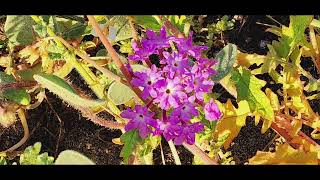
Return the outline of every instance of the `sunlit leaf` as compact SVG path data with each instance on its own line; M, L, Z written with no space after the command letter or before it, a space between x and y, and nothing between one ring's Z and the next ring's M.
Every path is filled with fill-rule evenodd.
M9 39L10 40L8 41L14 45L27 45L32 43L35 39L35 35L33 32L33 27L32 27L35 23L31 17L29 16L16 15L18 16L10 15L8 15L4 26L4 30L6 35Z
M70 150L64 150L66 151L62 151L58 156L54 164L57 165L95 165L95 163L87 157L80 153L76 151Z
M20 157L20 161L19 161L21 165L49 165L53 164L54 158L50 156L49 157L47 152L40 154L41 148L41 144L39 141L32 146L27 147L24 151L22 155Z
M156 18L150 15L137 15L139 16L134 16L135 22L139 25L146 29L151 29L155 31L159 31L161 27L161 26L156 19Z
M111 84L108 90L108 92L107 94L109 99L110 99L117 105L123 104L127 102L132 99L135 95L135 93L127 86L123 84L118 82L113 82L115 83Z
M270 127L272 122L274 119L274 113L270 101L267 96L263 93L261 89L266 83L265 81L259 79L252 75L250 71L245 69L241 67L239 67L239 68L232 71L232 75L231 78L234 82L236 86L238 94L238 99L239 101L244 100L248 101L249 106L251 111L253 112L255 111L260 114L262 118L264 118L263 126L262 127L261 132L264 133Z
M30 96L25 89L21 88L8 88L10 89L0 90L0 99L6 98L7 99L22 105L29 105L31 100L31 98ZM0 85L3 85L16 82L15 78L11 75L9 75L4 72L0 72Z
M221 139L221 137L225 137L226 133L230 134L226 137L228 138L223 138L225 141L223 143L225 149L227 149L230 145L233 140L238 134L243 126L245 125L247 116L250 111L249 105L247 101L240 101L238 104L239 108L237 109L233 106L230 99L227 102L223 111L223 116L219 122L217 124L216 129L214 135L216 139Z
M124 163L127 164L130 156L131 156L133 152L136 147L137 143L141 142L142 140L137 130L131 130L133 131L129 131L123 134L122 134L120 138L122 143L124 143L124 145L120 153L120 157L123 157L124 159Z
M278 42L274 40L272 44L276 51L278 56L282 58L287 58L291 53L296 46L302 43L306 43L305 35L305 33L304 35L306 29L310 24L313 19L313 16L312 16L292 15L294 16L290 16L290 22L289 27L283 26L282 28L282 32L281 37Z
M305 152L302 150L295 149L286 143L286 144L279 145L276 149L276 152L266 152L258 151L256 155L253 157L249 159L249 164L255 165L264 164L264 165L268 164L272 165L281 164L299 164L308 165L306 164L313 165L318 165L317 152L311 151L313 152Z

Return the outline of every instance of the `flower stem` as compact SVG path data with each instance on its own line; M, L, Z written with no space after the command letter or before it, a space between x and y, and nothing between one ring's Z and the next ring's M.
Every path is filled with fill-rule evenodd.
M161 141L160 140L160 144L161 156L163 165L166 165L164 155Z
M87 15L89 22L93 27L101 41L107 50L111 57L114 61L115 63L119 68L128 81L129 82L130 82L132 78L131 75L127 69L122 62L117 54L117 53L114 49L111 44L101 30L98 24L94 18L93 16Z
M181 165L181 162L176 149L174 144L171 139L170 141L168 141L169 146L171 151L173 155L174 160L176 165Z
M107 50L111 57L115 62L115 63L125 77L130 86L129 86L137 95L146 105L147 103L148 102L141 97L141 93L142 93L140 89L131 85L132 76L131 75L127 68L124 65L120 59L117 53L114 49L111 44L101 30L98 24L93 16L88 15L89 22L93 27L99 38ZM155 111L156 109L156 107L154 105L150 107L150 109Z
M183 143L183 146L187 149L194 155L199 157L203 162L204 163L207 165L218 165L218 162L215 160L211 158L204 152L198 147L195 145L190 145L186 143Z
M85 117L94 123L103 127L105 127L111 129L119 129L121 130L125 128L125 124L124 123L120 123L115 121L104 119L99 117L95 114L89 109L83 108L80 109L80 110L83 116Z
M166 110L162 110L162 119L165 123L167 121Z
M178 30L180 29L178 29L164 16L159 16L161 20L162 21L164 22L164 26L170 30L173 35L178 37L181 38L185 38L185 35Z

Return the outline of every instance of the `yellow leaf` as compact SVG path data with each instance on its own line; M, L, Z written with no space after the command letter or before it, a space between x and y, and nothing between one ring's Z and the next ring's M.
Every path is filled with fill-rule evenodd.
M271 105L274 111L279 111L280 109L280 104L278 98L278 97L271 89L267 88L265 89L267 97L271 100L270 101Z
M248 114L249 112L250 114L250 109L247 101L243 100L238 103L239 108L237 109L233 106L230 99L229 99L226 104L223 110L224 117L223 115L222 119L217 123L216 131L215 129L214 135L215 139L220 139L228 133L229 133L229 135L225 140L223 144L225 149L229 148L230 145L233 140L238 134L243 126L244 126L246 122L246 118Z
M294 68L286 67L284 67L286 72L287 72L284 77L279 83L283 83L283 87L286 92L287 92L287 96L291 97L291 100L288 102L291 102L291 106L290 108L299 114L303 114L307 116L308 119L318 119L318 116L315 114L306 98L303 93L303 85L300 79L300 75L298 71Z
M317 158L318 154L316 151L306 152L302 151L304 150L297 150L293 148L286 143L280 145L276 147L276 152L266 152L258 151L255 156L249 159L249 164L253 165L266 164L307 164L316 165L318 164L318 160Z
M261 116L260 116L258 112L255 111L253 114L254 115L255 125L256 126L259 124Z
M320 132L318 130L314 130L313 132L312 130L311 137L314 139L320 139Z
M125 144L121 142L120 138L113 138L112 141L114 144L118 145L122 145Z
M236 98L237 98L237 91L234 83L232 83L234 82L230 80L231 76L231 74L229 74L219 81L219 83L232 95Z
M253 54L241 53L243 52L238 51L237 56L237 63L242 66L249 68L251 65L256 64L259 66L260 64L264 63L264 62L267 58L267 57L263 55Z
M290 131L290 135L293 136L297 135L297 133L301 130L302 126L302 121L299 119L294 119L291 123L293 127L293 129L294 130Z

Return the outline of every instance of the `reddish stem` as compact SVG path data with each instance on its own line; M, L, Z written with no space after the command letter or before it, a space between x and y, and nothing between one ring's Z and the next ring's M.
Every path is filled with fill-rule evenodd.
M163 16L159 16L161 20L164 20L164 23L165 27L169 29L173 35L174 35L180 38L185 38L185 35L179 31L180 30L176 28L167 18Z
M292 127L292 126L288 119L282 115L278 115L275 117L275 121L271 124L271 128L274 130L288 142L292 147L296 148L296 149L300 147L300 144L293 143L292 141L293 137L289 134L288 129L289 131ZM311 144L316 146L319 147L320 147L316 142L301 131L299 131L298 134L299 137L302 138Z
M100 28L98 24L94 18L93 16L87 16L90 24L92 25L98 36L101 41L107 50L111 57L114 61L116 65L120 68L121 71L128 81L129 82L130 82L132 78L129 72L124 65L120 59L117 53L114 49L111 44L107 39Z
M0 91L3 91L8 89L23 88L29 88L34 86L37 85L37 82L33 81L29 81L25 82L17 82L11 83L1 84L0 87Z
M162 112L162 116L163 122L167 122L167 117L166 110L163 110Z
M186 143L183 143L183 146L187 149L192 153L197 156L201 158L203 162L207 165L218 165L218 162L212 158L211 158L198 147L195 145L190 145Z

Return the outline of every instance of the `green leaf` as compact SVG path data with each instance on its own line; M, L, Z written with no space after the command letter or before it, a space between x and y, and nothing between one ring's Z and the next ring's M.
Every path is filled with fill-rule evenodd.
M8 89L1 91L0 89L0 99L3 98L5 98L9 100L17 103L23 105L29 105L31 100L31 98L30 96L25 89L19 88L16 88L12 89ZM4 85L10 83L14 83L16 82L15 78L11 75L9 75L4 72L0 72L0 85Z
M224 47L216 56L216 57L214 58L218 60L218 64L215 66L215 70L218 72L216 76L215 74L212 78L214 81L218 81L220 80L229 74L232 69L236 59L237 55L237 46L233 44L230 43Z
M35 23L31 17L29 16L23 16L19 15L15 16L11 15L8 15L4 26L4 30L6 35L9 39L9 42L13 44L14 45L26 45L30 44L35 40L35 36L33 32L33 27L32 27Z
M129 23L127 18L125 17L127 16L116 16L113 22L115 23L109 27L109 38L114 42L116 42L128 39L133 37L132 30Z
M320 82L319 80L311 79L310 79L308 84L304 87L304 91L305 90L308 92L316 91L320 89Z
M105 102L100 100L92 100L83 98L79 96L76 92L69 84L59 77L55 75L46 74L44 73L39 73L41 74L36 74L33 76L35 80L46 88L53 93L57 95L62 99L75 108L80 107L85 107L92 108L102 106L106 103Z
M22 70L17 71L17 73L23 80L28 81L34 81L33 75L41 72L42 69L41 64L38 64L34 66L34 67Z
M72 150L64 150L66 151L62 151L57 158L54 164L57 165L95 165L95 163L87 157L80 153Z
M130 100L135 96L135 93L127 86L123 84L118 82L115 82L111 84L108 90L107 97L112 100L113 103L117 105L124 104Z
M183 32L184 31L184 27L186 23L187 19L187 17L183 15L182 16L176 15L170 15L168 18L168 19L174 26L178 28L180 32Z
M108 54L107 50L105 49L100 49L96 54L96 56L107 56Z
M37 25L33 25L33 28L36 33L42 38L45 38L47 34L47 28L41 24L35 24Z
M91 30L91 29L88 25L75 20L74 20L63 18L52 16L50 16L50 20L51 18L53 23L55 33L62 36L63 38L67 40L76 39L84 36L90 34Z
M131 40L129 39L125 41L121 41L120 44L121 42L120 50L118 50L122 53L132 54L133 52L133 50L131 44Z
M4 40L0 40L0 49L8 47L7 46L7 40L6 39Z
M264 118L265 120L263 124L261 132L264 133L270 127L272 122L274 119L274 112L269 99L268 98L263 92L261 89L266 83L265 81L260 80L251 74L251 72L241 67L232 71L231 79L235 84L237 89L238 97L238 101L245 100L248 102L250 109L253 112L257 112L260 116Z
M158 22L153 16L149 15L140 15L138 16L134 16L135 22L141 26L146 29L151 29L155 31L159 31L161 27L161 26Z
M108 19L105 15L95 15L94 17L99 24L105 24Z
M0 165L7 165L7 163L5 159L3 158L5 157L0 157Z
M305 30L310 24L313 19L313 16L312 16L293 15L295 16L290 16L290 22L289 27L283 26L282 29L282 33L281 37L278 42L274 41L272 44L274 47L276 51L278 56L282 58L288 58L288 57L297 46L306 42Z
M148 136L148 137L144 139L143 143L140 143L137 148L137 154L136 158L139 163L139 164L148 165L153 165L153 150L155 150L161 141L161 137L159 136Z
M133 130L131 131L125 132L125 133L121 135L120 139L123 144L124 142L124 145L120 153L120 157L123 157L124 159L124 163L127 164L130 156L130 154L131 156L136 147L137 143L140 143L142 140L137 130Z
M24 151L22 155L20 157L20 164L23 165L52 165L54 161L54 158L50 156L49 157L47 152L45 153L40 154L41 148L41 144L39 141L32 146L27 147Z
M74 39L85 36L85 35L89 34L91 30L89 29L87 25L81 24L79 23L72 26L72 27L65 32L63 33L63 37L67 40Z
M63 55L66 51L66 49L57 45L57 44L53 42L49 42L49 43L46 48L46 49L51 60L61 60L63 57Z

